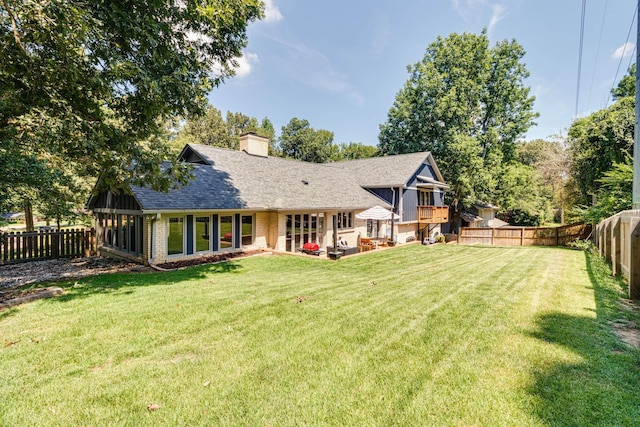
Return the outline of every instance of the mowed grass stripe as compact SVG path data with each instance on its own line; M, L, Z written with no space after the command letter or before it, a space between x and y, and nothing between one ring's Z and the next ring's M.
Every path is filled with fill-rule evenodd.
M640 395L621 367L637 371L638 353L627 349L610 360L612 349L622 349L600 317L600 306L612 307L611 297L620 294L616 283L588 278L591 267L583 253L559 249L411 245L333 262L310 257L257 257L215 266L203 266L165 274L103 276L70 283L65 297L23 306L0 317L4 338L16 343L1 349L0 370L6 379L0 389L0 424L7 425L394 425L571 425L573 420L629 420L640 415L632 400ZM589 388L585 393L574 390L575 377ZM162 405L156 413L145 410L150 402ZM602 416L607 394L613 396L612 404ZM630 400L622 400L610 387L621 389ZM571 336L580 339L575 346L566 342ZM581 410L577 419L571 408Z

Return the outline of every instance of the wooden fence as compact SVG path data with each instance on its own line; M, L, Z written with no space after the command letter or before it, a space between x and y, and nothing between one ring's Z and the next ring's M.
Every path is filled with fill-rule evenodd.
M45 231L0 233L0 265L5 264L70 257L88 256L96 253L95 229L71 229L67 230L61 230Z
M614 275L624 274L628 280L629 286L629 298L635 300L640 299L640 210L628 210L619 213L601 222L596 226L595 241L600 255L606 259L612 266L612 271Z
M587 239L591 231L591 225L585 224L574 224L558 227L521 227L477 228L465 227L461 228L458 237L458 244L480 244L506 246L562 246L577 239Z

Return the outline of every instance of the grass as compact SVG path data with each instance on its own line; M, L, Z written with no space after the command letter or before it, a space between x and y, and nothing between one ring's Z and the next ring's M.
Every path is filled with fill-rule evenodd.
M620 343L608 323L621 317L637 320L637 314L622 310L616 302L623 292L620 282L609 277L607 268L597 259L583 252L557 248L512 248L412 245L332 262L310 257L257 257L160 274L134 274L101 276L67 284L66 295L0 312L0 328L4 345L0 351L0 425L270 425L437 425L538 426L635 425L640 417L639 352ZM148 411L150 404L160 405L158 410Z

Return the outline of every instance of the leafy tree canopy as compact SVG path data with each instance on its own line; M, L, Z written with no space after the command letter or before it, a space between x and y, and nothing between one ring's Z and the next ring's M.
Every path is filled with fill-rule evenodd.
M284 157L310 162L321 163L327 162L335 158L336 147L333 143L334 133L323 129L316 130L311 127L309 122L304 119L292 118L288 124L282 127L282 131L279 140L279 149Z
M532 110L534 98L529 95L529 88L524 85L524 80L529 74L521 60L525 51L516 41L501 41L491 48L487 34L484 30L480 35L466 33L452 34L446 38L439 38L428 47L422 61L408 67L410 77L398 94L389 112L387 121L380 126L379 147L382 154L430 151L439 158L459 134L477 139L482 150L480 154L484 159L491 150L499 149L508 161L513 158L513 148L517 140L524 135L537 115Z
M239 143L239 136L248 132L254 132L270 140L269 155L277 155L275 144L275 130L271 121L266 117L259 122L257 118L238 113L227 112L225 121L220 110L212 106L208 106L206 113L202 116L192 118L186 122L175 138L174 144L179 150L187 143L194 143L232 149L238 149Z
M262 17L263 3L259 0L165 1L161 0L97 1L51 0L47 1L3 0L0 9L0 165L9 167L0 179L0 186L37 185L37 174L22 174L22 165L30 165L33 170L50 167L49 158L63 157L82 176L95 176L102 171L101 184L106 188L118 188L131 179L162 190L187 179L189 171L176 165L165 172L158 167L169 149L153 139L167 118L176 115L188 116L202 113L208 91L233 74L235 63L247 41L246 32L247 23Z
M626 97L635 97L636 81L636 65L634 62L629 69L627 74L623 77L616 87L611 91L614 100Z
M633 155L635 111L635 99L631 97L623 97L609 107L595 112L589 116L575 120L570 127L568 134L568 141L572 162L571 173L576 182L582 196L582 203L590 203L592 195L597 194L602 184L598 180L617 163L623 162L627 157Z
M410 77L397 95L386 122L380 126L379 150L382 155L431 150L438 162L446 180L450 184L455 201L468 207L477 201L494 203L509 202L504 196L509 192L508 184L523 185L533 180L523 169L511 167L511 163L516 161L517 142L533 124L537 114L532 111L534 98L529 95L529 88L523 84L529 74L521 60L526 52L516 41L501 41L492 47L484 30L481 34L452 34L445 38L440 37L428 47L422 61L408 67ZM500 181L503 175L514 178Z

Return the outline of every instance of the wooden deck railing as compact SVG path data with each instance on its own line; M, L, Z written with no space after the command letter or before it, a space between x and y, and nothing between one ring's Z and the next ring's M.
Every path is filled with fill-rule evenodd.
M448 222L448 206L418 206L418 218L419 222L426 223L444 223Z
M53 230L30 232L22 232L0 233L0 265L23 262L71 257L88 256L96 253L95 229L70 229L68 230Z

